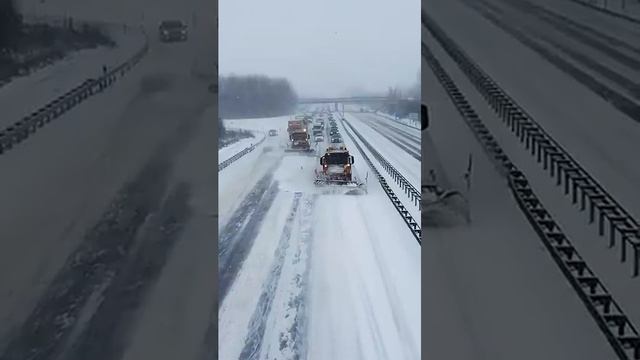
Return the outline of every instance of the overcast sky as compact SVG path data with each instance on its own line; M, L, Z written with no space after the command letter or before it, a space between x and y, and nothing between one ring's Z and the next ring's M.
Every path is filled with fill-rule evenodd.
M420 1L414 0L219 0L219 70L222 75L235 74L259 74L288 78L300 96L340 96L357 89L386 92L388 86L409 86L417 81L420 68Z

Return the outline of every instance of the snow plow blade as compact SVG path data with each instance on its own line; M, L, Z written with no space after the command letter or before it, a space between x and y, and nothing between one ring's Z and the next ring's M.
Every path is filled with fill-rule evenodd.
M315 151L315 150L310 148L308 149L301 149L287 148L286 147L285 152L300 153L314 153Z
M453 227L465 223L469 224L471 221L468 201L464 195L458 191L454 190L450 190L441 192L437 194L430 192L426 194L423 193L422 212L422 227Z
M322 192L326 194L334 194L357 195L363 195L367 193L366 183L355 181L334 180L322 179L316 179L314 182L315 185L323 190Z

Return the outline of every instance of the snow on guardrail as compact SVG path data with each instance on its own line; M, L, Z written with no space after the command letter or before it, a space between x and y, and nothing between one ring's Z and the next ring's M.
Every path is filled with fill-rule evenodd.
M251 152L266 139L266 134L263 133L263 137L255 144L253 144L249 146L238 152L229 158L219 163L218 169L219 173L221 171L245 155Z
M93 96L101 93L110 87L127 74L147 54L149 47L147 35L143 27L139 27L145 39L143 47L121 64L99 77L94 79L88 79L47 104L39 109L17 121L11 125L0 131L0 155L34 134L37 130L83 102Z
M390 200L397 211L400 215L418 243L421 247L422 231L419 223L415 220L399 198L394 192L383 175L378 170L371 159L369 157L351 132L352 130L355 134L356 130L351 125L347 123L349 126L344 126L345 133L349 136L376 177L383 190ZM367 141L358 135L363 143ZM412 186L408 183L407 181L407 186ZM342 120L344 124L346 120ZM385 169L389 170L386 166ZM387 162L389 166L391 165Z

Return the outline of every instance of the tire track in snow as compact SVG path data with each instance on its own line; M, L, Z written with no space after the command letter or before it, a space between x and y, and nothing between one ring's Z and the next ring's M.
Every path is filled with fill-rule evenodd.
M382 256L383 250L375 235L370 237L369 243L373 254L378 265L376 268L379 274L390 305L391 313L393 321L401 340L403 343L403 349L407 358L413 358L415 354L419 358L420 350L420 346L415 344L421 339L413 339L411 329L406 325L409 323L408 318L403 310L402 304L397 294L399 293L396 288L395 284L390 274L389 266ZM369 228L373 229L376 224L371 224L367 217L362 217ZM359 208L363 212L362 204L358 204Z
M396 139L396 141L402 144L412 152L409 153L413 156L420 153L420 142L416 140L406 138L402 136L397 134L394 129L388 127L380 124L379 123L367 122L367 125L389 139Z
M218 243L218 250L219 262L224 261L223 257L230 251L231 243L236 232L240 231L253 211L262 198L272 180L273 176L273 173L268 173L261 178L254 187L247 195L228 221L220 231Z
M626 91L629 94L636 99L640 99L640 85L634 81L627 75L622 74L595 60L593 57L585 55L558 41L535 28L531 29L527 29L527 24L520 28L535 35L539 39L545 41L564 53L574 61L600 75ZM595 47L596 50L608 55L619 63L627 66L631 69L635 69L639 68L640 62L631 59L625 62L614 56L615 52L610 48L601 48ZM484 5L500 17L508 19L510 17L500 9L486 2L481 1ZM527 14L536 12L531 9L523 9L516 5L512 4L516 9L523 13ZM629 64L628 61L633 61L633 64Z
M168 185L168 178L171 165L165 158L160 156L147 163L134 180L124 185L94 227L90 229L79 246L69 257L42 296L36 307L10 341L4 353L0 354L1 359L24 360L50 359L58 353L82 318L87 306L94 307L90 300L97 294L110 286L111 281L126 264L136 245L135 239L139 229L147 222L149 215L158 208Z
M278 192L278 181L272 181L274 175L270 173L262 178L255 187L246 197L224 228L219 237L218 264L218 277L219 283L218 307L219 309L245 259L250 250L257 235L260 227Z
M558 15L549 10L525 0L513 2L501 0L501 2L528 16L534 16L538 19L548 24L556 30L605 55L626 66L630 69L636 69L640 68L640 62L635 56L640 54L640 50L632 45L622 40L616 39L594 29L584 26L572 21L566 17ZM636 54L629 55L615 47L616 45Z
M373 306L364 285L363 286L364 281L361 279L357 283L361 293L364 294L362 304L362 310L364 311L365 319L371 332L372 341L370 342L374 344L375 352L378 356L377 359L390 359L388 352L385 345L384 337L381 333L380 329L380 325L377 320ZM357 339L361 339L359 335Z
M550 50L524 32L507 24L507 23L492 13L486 10L486 6L477 2L462 0L462 3L478 13L490 22L517 40L524 45L538 54L550 63L590 90L609 103L619 111L635 121L640 123L640 105L625 95L618 91L613 89L597 79L595 77L566 60Z
M140 246L125 268L113 279L111 286L104 292L102 301L75 344L70 348L68 353L62 355L60 359L71 360L107 360L120 358L127 344L127 340L137 312L142 304L149 289L154 285L179 238L184 226L191 213L188 203L191 195L191 189L187 183L179 183L168 196L159 210L149 221L149 225L141 235Z
M297 192L294 196L292 205L284 226L274 257L274 261L267 279L263 285L263 289L253 314L250 321L247 335L245 339L245 344L239 358L245 360L253 360L259 358L260 353L266 328L267 317L272 307L275 295L289 245L294 223L298 210L302 193Z
M307 294L310 265L310 256L311 242L313 238L313 213L317 194L311 197L305 196L302 201L302 206L298 219L298 241L294 241L290 254L284 268L285 276L280 280L279 293L286 297L276 296L276 303L286 308L282 311L272 312L270 316L273 320L274 326L269 327L272 337L268 343L269 347L263 350L263 359L307 359L307 322L308 318L306 308L308 299ZM270 347L277 343L277 350Z

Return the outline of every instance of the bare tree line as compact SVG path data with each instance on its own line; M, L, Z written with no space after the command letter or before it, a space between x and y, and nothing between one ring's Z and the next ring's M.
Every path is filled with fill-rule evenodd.
M244 118L271 117L289 114L294 111L297 103L297 95L288 80L284 78L272 78L262 75L248 75L242 76L230 75L219 78L219 109L221 117L226 118Z
M419 113L421 93L421 75L418 71L416 81L412 86L408 87L404 90L397 86L393 87L392 86L388 87L386 96L392 101L384 105L382 110L389 114L395 115L399 117L405 117L412 113Z

